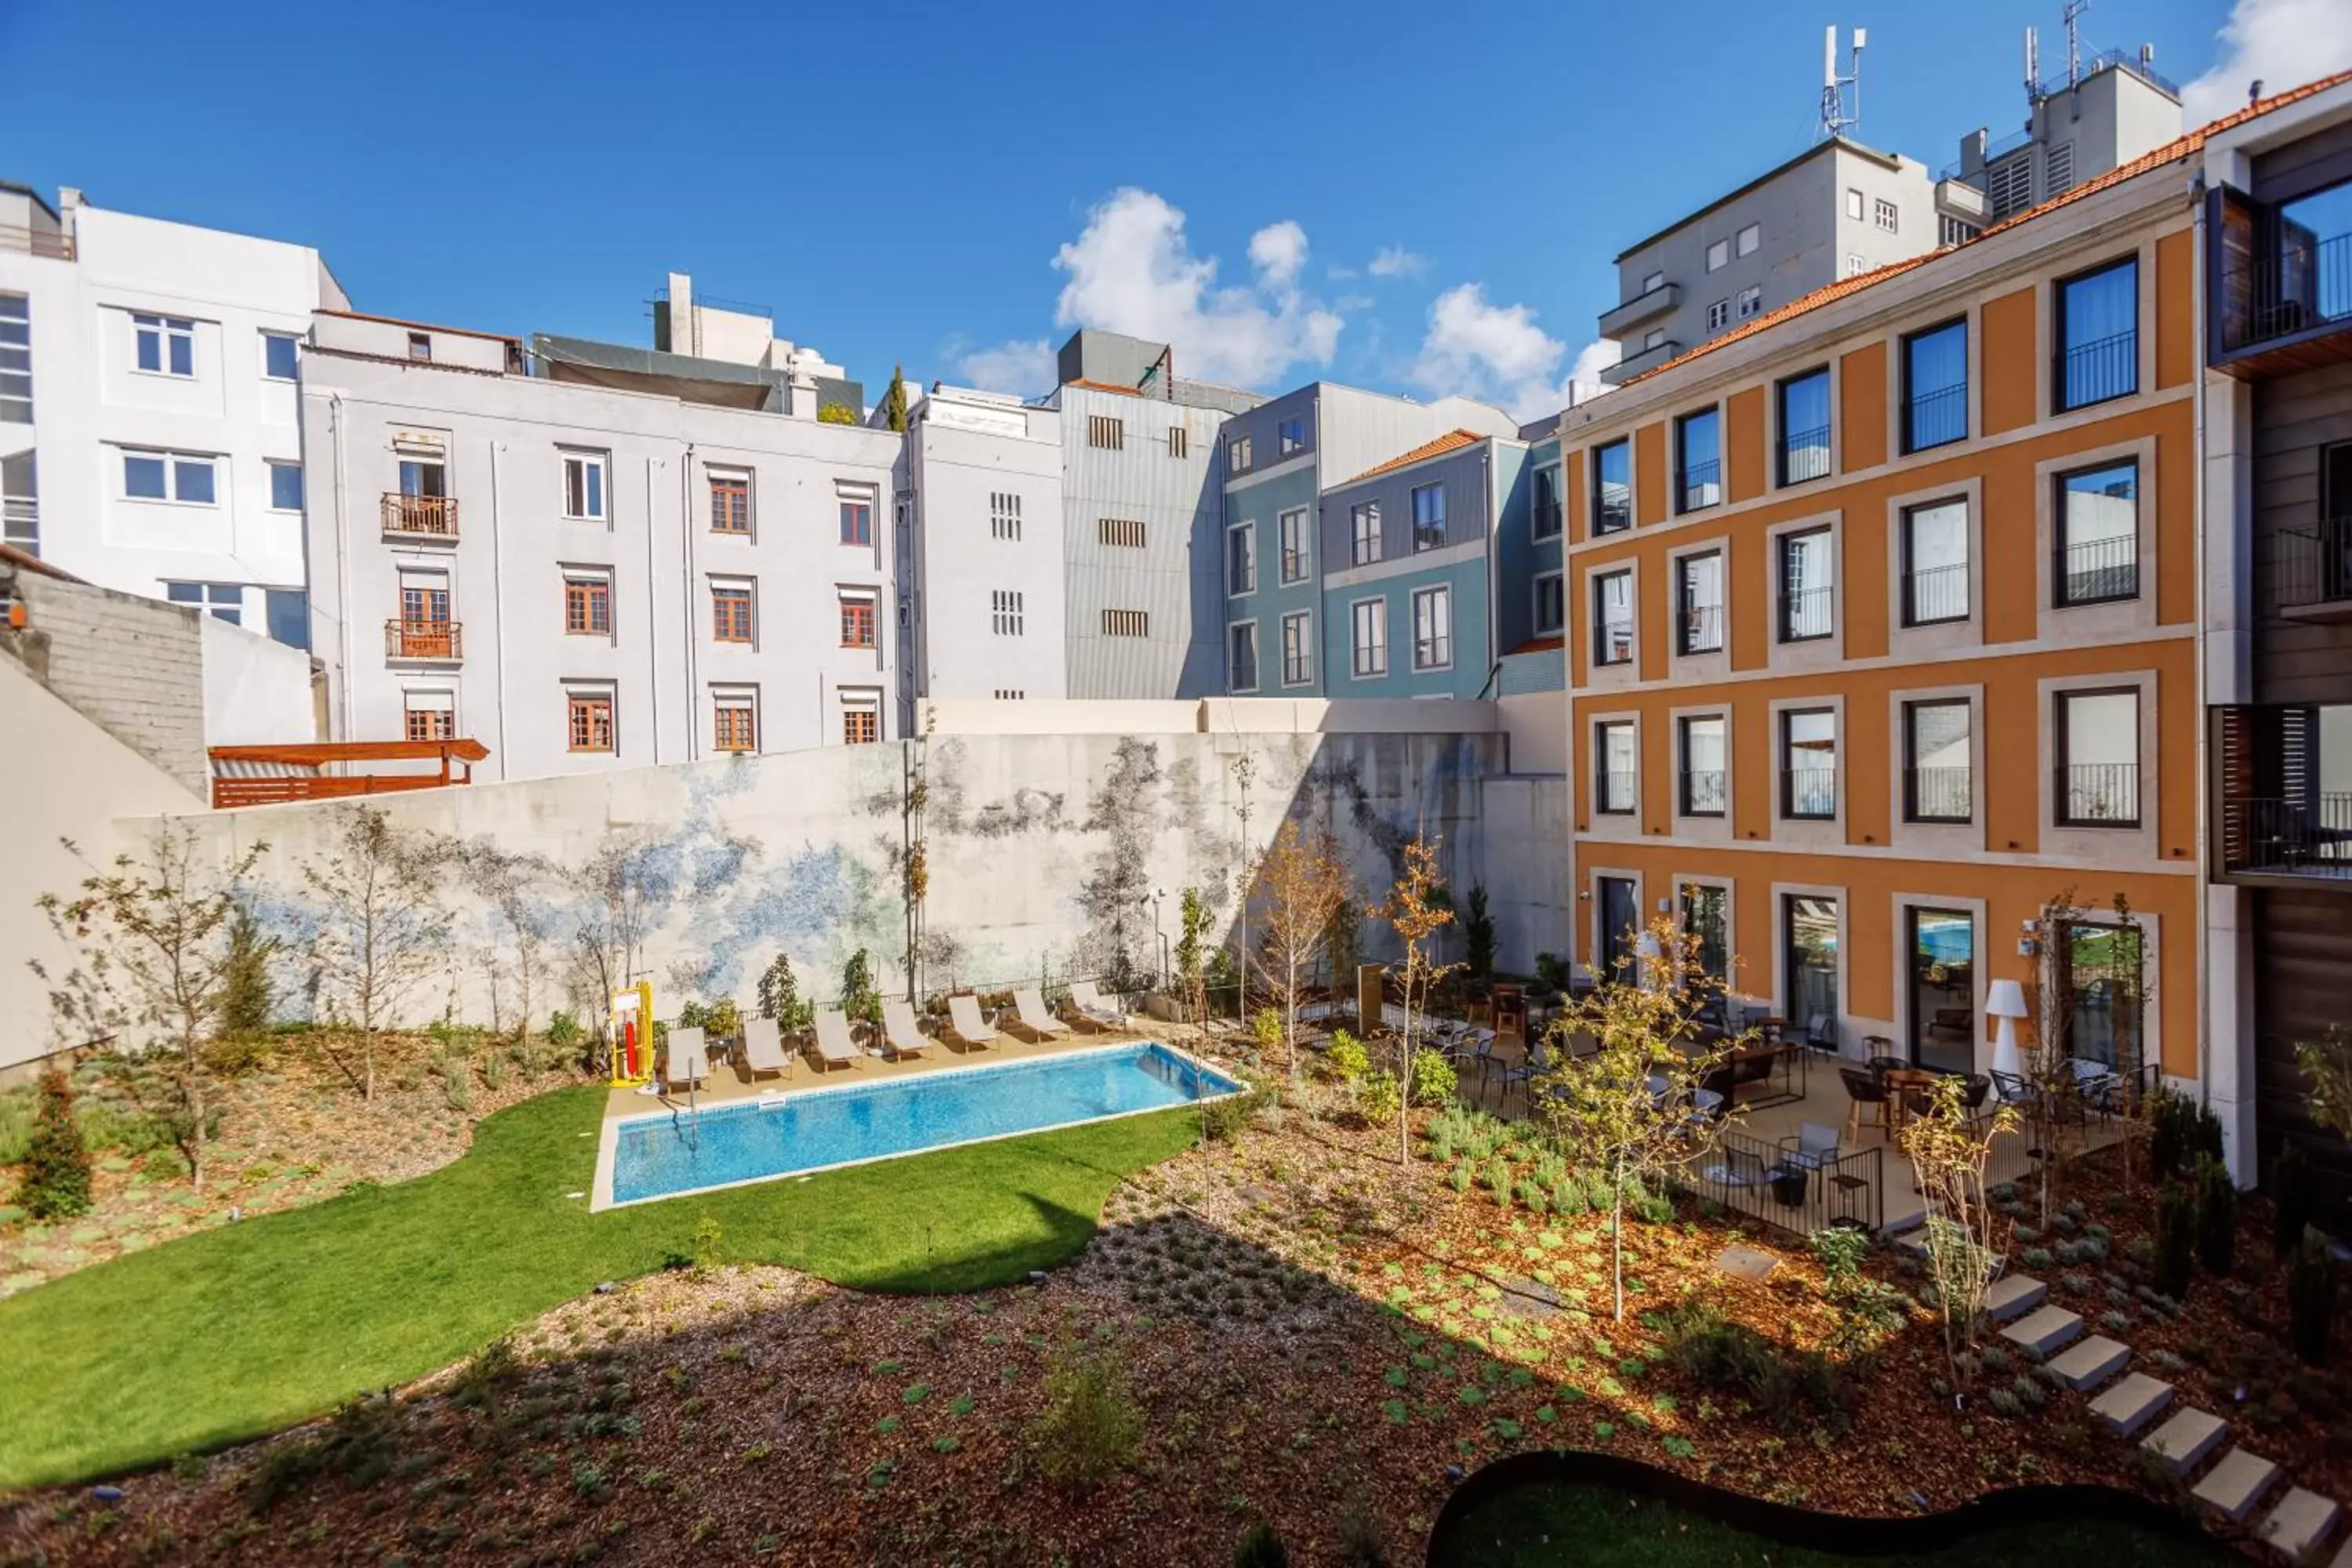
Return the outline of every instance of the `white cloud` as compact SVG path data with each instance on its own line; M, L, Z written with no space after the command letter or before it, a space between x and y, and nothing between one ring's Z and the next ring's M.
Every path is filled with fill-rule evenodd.
M1343 265L1335 264L1326 268L1326 277L1334 281L1350 281L1360 276L1356 268Z
M1294 220L1286 219L1260 229L1251 237L1247 255L1266 285L1278 288L1293 283L1305 265L1309 246L1303 227Z
M2251 82L2261 79L2265 95L2275 94L2352 66L2352 8L2340 0L2235 0L2229 18L2218 34L2220 50L2211 68L2183 89L2185 120L2191 128L2245 106Z
M1500 307L1486 300L1481 284L1460 284L1440 295L1430 309L1428 331L1409 377L1418 385L1437 395L1458 394L1498 404L1518 419L1532 420L1599 393L1598 372L1616 360L1616 344L1603 341L1591 342L1575 355L1565 376L1559 373L1567 347L1538 326L1535 311L1521 303Z
M1373 277L1385 279L1402 277L1417 276L1426 270L1428 264L1426 258L1396 246L1389 246L1380 250L1368 264L1367 269Z
M975 388L1027 396L1040 394L1053 387L1056 374L1053 351L1046 339L1026 341L1017 340L962 354L956 362L962 382Z

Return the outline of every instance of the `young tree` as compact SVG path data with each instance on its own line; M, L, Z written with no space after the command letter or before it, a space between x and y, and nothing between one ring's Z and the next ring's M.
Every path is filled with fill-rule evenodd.
M304 862L303 879L321 904L322 923L316 952L331 996L359 1032L362 1068L352 1075L364 1100L373 1100L377 1031L397 1026L401 1005L418 983L446 963L452 921L439 896L438 874L452 858L452 847L426 833L397 826L383 809L361 805L345 811L331 853Z
M1180 931L1173 953L1181 1000L1196 1029L1205 1030L1207 1022L1207 982L1204 941L1212 923L1212 914L1197 889L1188 886L1181 890L1180 900Z
M16 1199L33 1220L44 1221L78 1215L89 1208L92 1179L90 1156L76 1116L70 1077L62 1068L51 1067L39 1076L37 1104Z
M1738 1120L1740 1108L1727 1101L1712 1129L1697 1120L1696 1094L1747 1037L1727 1037L1707 1045L1701 1028L1701 1014L1720 997L1724 984L1700 962L1698 939L1661 916L1638 948L1630 973L1622 968L1551 1024L1549 1066L1535 1086L1539 1116L1574 1159L1608 1172L1612 1194L1612 1229L1615 1316L1623 1320L1622 1221L1627 1190L1657 1182L1697 1154L1705 1139ZM1578 1055L1568 1048L1577 1036L1589 1037L1593 1047Z
M1463 967L1471 980L1483 982L1493 977L1496 947L1496 927L1489 910L1488 898L1482 883L1474 883L1468 898L1464 927L1465 952Z
M1986 1197L1986 1169L1994 1139L2015 1131L2018 1118L2012 1107L1999 1105L1989 1117L1972 1123L1964 1103L1960 1079L1948 1075L1931 1090L1927 1110L1906 1120L1899 1144L1915 1167L1927 1208L1926 1235L1930 1275L1937 1286L1948 1359L1956 1383L1965 1379L1964 1354L1973 1349L1982 1324L1984 1300L1991 1282L1998 1215Z
M110 1043L132 1068L130 1085L143 1102L160 1100L162 1118L189 1163L193 1185L201 1189L211 1120L210 1075L204 1053L220 1013L232 967L231 921L238 907L236 889L267 849L259 840L225 868L206 868L193 827L166 822L150 840L143 856L120 855L109 868L86 878L72 900L46 893L37 900L58 937L79 950L75 966L53 979L37 960L30 966L48 984L56 1026L70 1045Z
M219 1034L229 1036L254 1035L268 1030L272 1020L274 996L268 971L269 961L278 949L277 938L265 934L248 909L240 905L232 914L229 931L230 950L217 1025Z
M1404 1027L1400 1032L1395 1081L1398 1086L1397 1118L1401 1165L1410 1160L1409 1096L1401 1090L1408 1084L1421 1023L1430 994L1451 967L1436 962L1435 937L1454 918L1436 866L1438 844L1418 836L1403 847L1403 870L1383 901L1368 910L1371 917L1386 921L1395 931L1403 948L1402 982ZM1378 1020L1363 1020L1368 1034Z
M886 392L882 405L887 426L891 432L901 433L907 430L908 412L907 395L901 365L894 363L893 374Z
M1238 885L1245 890L1251 886L1255 858L1251 847L1250 822L1254 810L1250 796L1256 772L1256 761L1245 751L1230 758L1226 766L1237 790L1239 799L1234 809L1238 826ZM1240 963L1236 965L1237 994L1237 1017L1249 1017L1246 984L1251 963L1248 900L1244 891L1238 912Z
M1335 839L1328 831L1306 834L1296 821L1285 820L1259 863L1257 882L1265 900L1260 969L1282 1000L1286 1071L1295 1079L1300 993L1328 935L1333 913L1352 898L1351 881Z
M2048 1226L2057 1197L2057 1169L2086 1135L2082 1083L2073 1066L2074 1010L2070 952L2071 931L2084 912L2070 887L2045 901L2038 915L2041 958L2025 985L2033 1023L2032 1037L2021 1047L2022 1075L2032 1091L2025 1104L2025 1131L2036 1151L2042 1226Z
M2305 1104L2312 1120L2342 1137L2352 1138L2352 1037L2342 1024L2331 1024L2318 1040L2297 1042L2294 1047L2296 1064L2305 1081Z

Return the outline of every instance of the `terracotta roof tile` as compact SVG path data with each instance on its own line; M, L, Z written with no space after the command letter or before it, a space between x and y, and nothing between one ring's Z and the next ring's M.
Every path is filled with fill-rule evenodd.
M1345 482L1350 484L1475 444L1486 437L1465 428L1457 428L1353 477Z
M2201 151L2208 140L2260 116L2352 80L2352 71L2344 71L2254 102L2028 210L1999 222L1958 246L1947 247L1821 288L1622 384L1630 386L1945 256L2063 207L2109 187Z

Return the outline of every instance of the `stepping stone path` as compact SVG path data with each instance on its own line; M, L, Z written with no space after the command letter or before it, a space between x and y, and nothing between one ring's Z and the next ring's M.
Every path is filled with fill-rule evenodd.
M2219 1416L2187 1405L2174 1409L2175 1387L2146 1372L2128 1372L2130 1347L2101 1334L2084 1338L2081 1317L2049 1301L2046 1285L2025 1276L2013 1274L1998 1282L1988 1294L1985 1311L2009 1342L2047 1359L2050 1368L2070 1386L2091 1396L2089 1413L2101 1428L2120 1440L2130 1440L2163 1416L2138 1447L2190 1489L2194 1500L2235 1525L2253 1519L2286 1478L2279 1463L2239 1446L2226 1448L2230 1424ZM2343 1523L2343 1510L2336 1500L2291 1485L2255 1526L2253 1536L2279 1559L2293 1564L2316 1563L2335 1542ZM2329 1568L2352 1568L2352 1539L2339 1545Z

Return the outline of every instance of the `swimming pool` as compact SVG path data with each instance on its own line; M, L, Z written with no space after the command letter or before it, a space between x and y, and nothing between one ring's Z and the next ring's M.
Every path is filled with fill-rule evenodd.
M606 1134L608 1184L597 1206L625 1205L1160 1110L1237 1092L1240 1084L1161 1043L1119 1045L976 1067L940 1069L875 1082L831 1086L716 1106L695 1113L666 1110L612 1122Z

